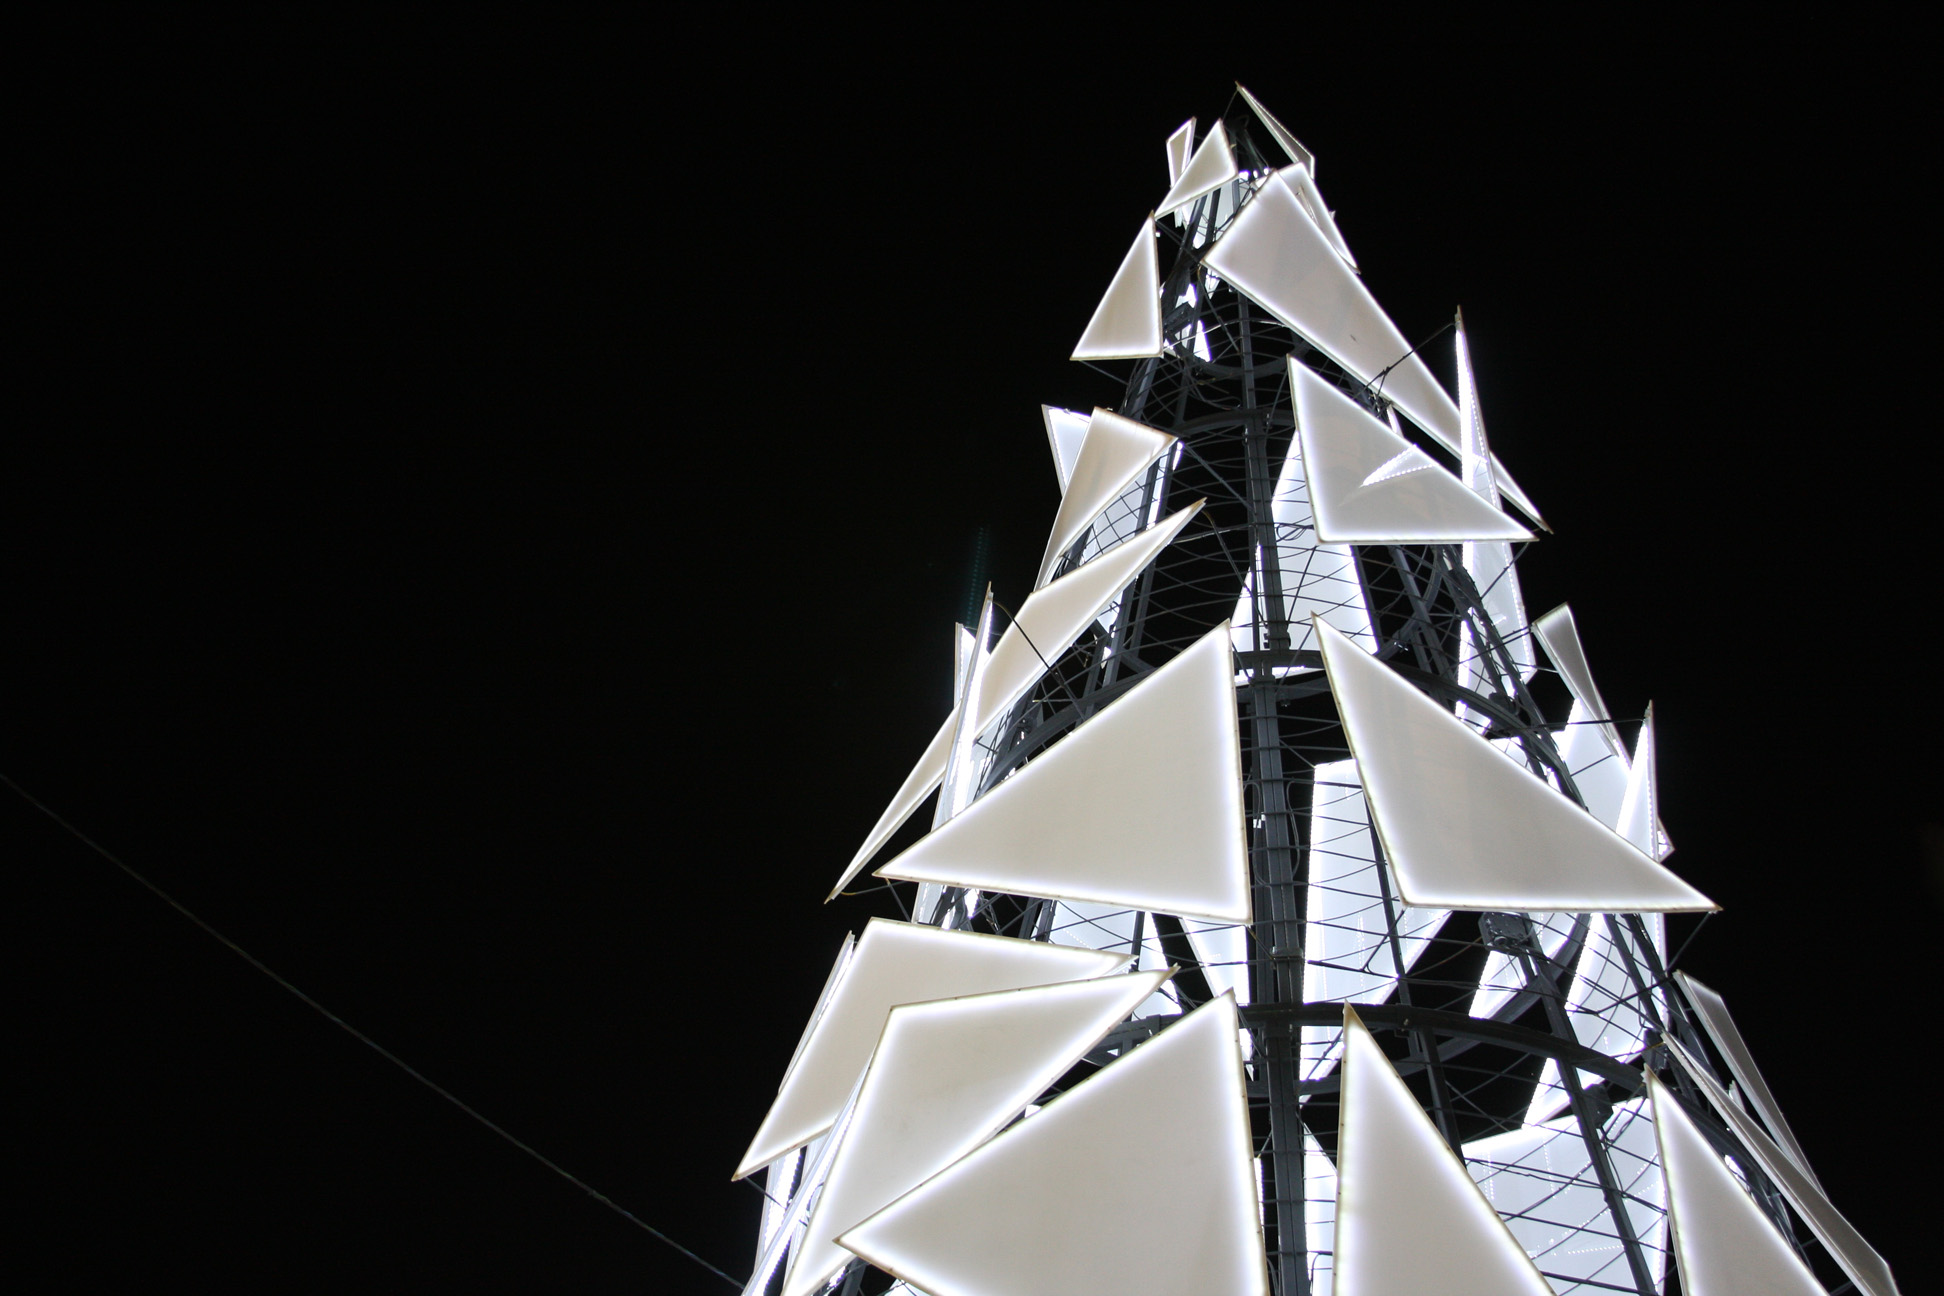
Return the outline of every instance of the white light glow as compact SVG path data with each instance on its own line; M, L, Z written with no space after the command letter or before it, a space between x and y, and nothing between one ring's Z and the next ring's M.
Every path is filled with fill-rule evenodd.
M1335 543L1434 543L1476 539L1532 539L1527 529L1491 505L1328 382L1292 358L1289 363L1302 459L1319 539Z
M1236 88L1247 104L1289 157L1291 162L1304 167L1312 175L1315 169L1315 156L1296 139L1292 133L1249 91L1238 83Z
M1191 117L1169 136L1166 144L1170 187L1178 182L1193 153L1196 119Z
M1826 1296L1824 1289L1776 1229L1659 1078L1649 1070L1648 1079L1660 1152L1666 1173L1682 1289L1689 1296Z
M949 822L877 871L880 877L936 882L1237 922L1250 921L1250 884L1242 816L1241 772L1229 627L1224 623L1112 702Z
M1612 722L1612 717L1595 683L1569 606L1563 603L1532 622L1532 631L1575 699L1594 721L1598 722L1601 734L1612 752L1624 763L1628 762L1628 754Z
M1691 1002L1702 1025L1726 1061L1731 1073L1782 1150L1810 1181L1821 1187L1806 1156L1792 1132L1723 999L1716 991L1683 972L1676 972L1675 977Z
M851 1257L834 1239L972 1151L1022 1111L1171 974L1163 970L892 1007L862 1085L847 1132L837 1148L783 1290L783 1296L811 1296Z
M1499 911L1693 911L1715 908L1714 903L1492 746L1458 719L1338 632L1318 623L1326 670L1362 778L1380 840L1402 900L1416 906Z
M1177 442L1175 437L1108 411L1096 409L1090 419L1081 451L1075 463L1043 557L1035 587L1044 586L1059 558L1074 544L1097 516Z
M934 1296L1069 1296L1076 1292L1113 1292L1121 1296L1266 1296L1267 1272L1258 1216L1244 1077L1233 1002L1224 997L1206 1005L984 1145L838 1239L841 1245Z
M1162 349L1162 336L1156 232L1152 216L1144 224L1112 280L1071 356L1073 360L1093 359L1139 358L1159 355Z
M1121 955L988 935L946 932L924 926L872 918L842 976L733 1177L739 1179L828 1130L865 1068L891 1005L1101 976L1119 970L1128 961Z
M1085 437L1090 415L1057 407L1042 405L1042 413L1061 491L1065 493Z
M1553 1290L1506 1228L1352 1009L1346 1007L1337 1159L1338 1197L1334 1220L1334 1296L1376 1296L1435 1291L1444 1296L1553 1296Z
M1158 214L1170 214L1236 178L1238 172L1224 124L1218 120L1191 157L1157 208Z

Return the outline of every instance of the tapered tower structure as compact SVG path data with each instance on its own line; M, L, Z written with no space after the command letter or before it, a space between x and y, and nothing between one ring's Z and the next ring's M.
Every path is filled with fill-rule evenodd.
M1316 158L1240 87L1225 116L1201 133L1190 120L1166 142L1169 186L1138 232L1073 355L1126 378L1117 410L1043 410L1062 497L1035 586L958 630L954 708L832 891L838 897L874 863L910 921L874 921L845 946L739 1175L762 1174L767 1197L751 1292L881 1291L897 1282L931 1293L1146 1293L1663 1292L1677 1273L1689 1296L1746 1291L1896 1291L1888 1269L1826 1199L1719 997L1669 968L1664 915L1715 907L1672 869L1656 802L1651 713L1629 729L1606 710L1568 607L1528 617L1514 559L1546 524L1487 443L1461 317L1434 339L1407 340L1370 293L1316 183ZM929 801L932 831L887 859L886 843ZM1423 357L1430 346L1455 349L1457 393L1446 392Z

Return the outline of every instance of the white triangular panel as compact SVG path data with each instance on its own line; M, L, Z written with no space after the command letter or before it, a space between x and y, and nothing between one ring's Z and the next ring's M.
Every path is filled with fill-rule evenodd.
M1647 1012L1635 974L1647 981L1649 964L1630 933L1623 930L1624 946L1614 940L1611 917L1594 916L1575 965L1564 1003L1567 1019L1579 1043L1597 1052L1626 1062L1643 1052L1655 1027L1653 1017ZM1527 1117L1528 1123L1539 1123L1565 1110L1569 1104L1556 1062L1549 1058L1544 1064ZM1581 1072L1582 1086L1600 1084L1598 1077ZM1664 915L1646 915L1651 924L1664 923ZM1650 927L1650 938L1660 940Z
M1119 1296L1262 1296L1267 1290L1236 1009L1225 997L1196 1011L839 1238L840 1244L934 1296L1069 1296L1077 1292L1112 1292Z
M1057 475L1062 493L1066 492L1085 437L1090 415L1057 407L1042 405L1042 412Z
M983 650L990 641L995 601L989 584L976 628L972 635L972 650L962 679L954 713L956 720L952 746L936 808L934 827L958 813L972 798L980 762L975 758L974 745L978 731L967 723L968 717L977 717L991 656Z
M1721 1118L1811 1229L1845 1273L1868 1296L1898 1296L1898 1289L1888 1265L1836 1209L1816 1183L1804 1173L1678 1042L1668 1037L1666 1044Z
M967 672L975 662L976 640L972 631L962 624L956 624L954 628L954 697L962 696L966 686Z
M1433 1291L1445 1296L1553 1296L1553 1292L1439 1134L1354 1011L1346 1007L1337 1164L1339 1194L1334 1223L1334 1296L1412 1296Z
M794 1070L836 990L849 968L856 951L856 937L847 932L814 1007L784 1072L784 1080L779 1082L779 1090Z
M1705 1030L1725 1059L1732 1075L1781 1149L1811 1182L1819 1183L1803 1152L1721 996L1711 988L1682 972L1676 972L1675 977L1686 992Z
M1667 1181L1682 1291L1687 1296L1827 1296L1802 1259L1782 1237L1660 1079L1649 1070L1648 1084L1653 1104L1656 1131Z
M1583 801L1594 817L1617 831L1630 775L1628 758L1623 754L1617 755L1606 745L1601 725L1593 722L1589 710L1576 699L1572 705L1564 731L1556 736L1557 749Z
M1501 540L1475 540L1463 545L1463 562L1480 594L1485 611L1523 677L1529 680L1537 664L1510 544ZM1486 435L1461 314L1456 318L1456 350L1462 435L1460 480L1487 504L1497 509L1500 501L1488 439ZM1460 648L1459 685L1490 694L1491 688L1479 689L1480 646L1471 642L1473 632L1468 624L1461 628L1467 643Z
M1392 995L1397 985L1397 957L1408 971L1449 914L1441 909L1408 909L1384 899L1385 878L1378 865L1367 808L1354 760L1319 763L1313 771L1310 816L1309 878L1305 891L1306 916L1303 982L1304 1002L1382 1003ZM1302 1080L1322 1079L1341 1052L1341 1030L1335 1026L1302 1027ZM1396 912L1397 944L1390 941L1390 914Z
M1052 902L1052 918L1044 930L1046 939L1063 945L1098 949L1132 954L1132 971L1166 971L1173 965L1168 958L1151 914L1121 906L1068 901ZM1165 985L1136 1008L1135 1016L1177 1015L1181 1010L1173 983Z
M1158 207L1157 212L1163 215L1170 214L1235 178L1238 172L1224 123L1217 121L1185 166Z
M1381 395L1454 454L1461 443L1458 407L1306 211L1288 181L1279 173L1260 188L1209 253L1206 264L1234 286L1283 321L1365 383L1375 383L1382 373Z
M1292 358L1289 363L1300 447L1318 538L1331 543L1435 543L1482 539L1532 539L1530 531L1483 500L1452 475L1333 386Z
M1169 183L1171 187L1178 182L1193 153L1196 119L1189 118L1169 136L1166 144L1169 174Z
M1532 623L1532 631L1575 699L1599 725L1601 734L1614 754L1623 762L1628 761L1628 755L1588 665L1569 605L1561 604Z
M1509 911L1694 911L1716 908L1713 902L1492 746L1464 723L1342 635L1320 625L1325 667L1366 791L1375 825L1400 896L1407 904L1458 909Z
M1353 271L1357 269L1356 261L1336 224L1333 212L1329 209L1308 170L1301 166L1291 166L1280 173L1288 183L1333 250Z
M1491 950L1487 955L1468 1014L1474 1018L1487 1019L1497 1017L1502 1009L1527 987L1527 977L1524 965L1517 959L1499 950ZM1536 930L1538 945L1548 959L1555 960L1571 937L1577 922L1576 914L1561 912L1524 913Z
M1238 922L1250 920L1250 885L1242 817L1241 774L1229 626L1225 623L1145 678L945 825L877 871L880 877L935 882Z
M1315 156L1246 88L1237 83L1237 90L1293 163L1303 166L1308 171L1313 173L1315 169Z
M1160 355L1162 348L1162 328L1159 295L1158 253L1154 222L1151 216L1144 224L1105 293L1071 356L1073 360L1094 359L1139 358Z
M1201 509L1198 501L1030 595L986 658L973 734L982 733L1037 682L1048 667L1122 592ZM955 708L826 899L834 899L911 815L944 777L951 757L959 717Z
M1035 587L1043 586L1061 555L1074 544L1092 520L1177 441L1175 437L1109 411L1096 409L1088 422L1085 438L1054 522Z
M1636 1290L1624 1246L1577 1118L1567 1117L1470 1142L1463 1147L1468 1171L1519 1245L1560 1292L1587 1293ZM1607 1159L1624 1200L1629 1224L1652 1276L1657 1276L1667 1267L1665 1196L1649 1105L1643 1097L1617 1104L1600 1128Z
M850 962L733 1177L740 1178L829 1130L868 1062L891 1005L950 997L1105 975L1125 966L1125 956L995 936L941 931L924 926L872 918Z
M1323 1151L1314 1136L1304 1131L1304 1224L1311 1271L1311 1296L1332 1296L1333 1284L1334 1224L1339 1187L1335 1165ZM1333 1026L1339 1037L1342 1028Z
M893 1007L870 1063L847 1132L837 1149L783 1289L783 1296L811 1296L852 1256L833 1240L981 1145L1036 1098L1169 976L1163 972L1108 977Z
M1659 829L1653 734L1652 707L1650 703L1638 735L1630 765L1628 782L1616 830L1644 853L1663 860L1669 852L1663 849Z

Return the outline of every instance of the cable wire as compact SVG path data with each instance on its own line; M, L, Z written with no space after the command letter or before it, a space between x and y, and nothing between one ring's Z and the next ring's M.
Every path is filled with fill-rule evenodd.
M0 772L0 781L65 831L178 912L240 958L317 1013L492 1132L614 1212L740 1290L745 1284L641 1219L454 1095L284 978L93 839L5 774Z

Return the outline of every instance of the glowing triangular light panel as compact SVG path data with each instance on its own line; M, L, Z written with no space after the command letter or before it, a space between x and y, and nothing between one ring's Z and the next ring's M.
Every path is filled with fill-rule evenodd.
M1572 695L1598 724L1601 734L1614 754L1625 764L1628 760L1628 754L1612 722L1611 715L1592 676L1570 607L1562 603L1532 623L1532 630Z
M1494 507L1332 385L1292 358L1289 362L1302 458L1318 539L1334 543L1437 543L1470 540L1533 539L1530 531Z
M823 1133L835 1121L867 1063L892 1005L1095 977L1113 972L1127 964L1126 956L1003 937L945 931L919 925L872 918L858 944L853 957L733 1177L740 1178Z
M1667 1179L1682 1291L1689 1296L1826 1296L1825 1289L1765 1216L1662 1081L1649 1070L1648 1079L1657 1136Z
M1042 405L1042 412L1061 492L1065 493L1084 441L1090 416L1076 411Z
M1817 1184L1807 1176L1677 1041L1665 1037L1664 1042L1719 1116L1807 1224L1849 1278L1868 1296L1898 1296L1898 1289L1888 1265L1833 1205Z
M1318 621L1326 671L1399 894L1408 905L1470 910L1599 912L1694 911L1716 908L1713 902L1498 750L1449 712L1339 633Z
M1672 852L1659 821L1652 707L1650 703L1637 738L1630 766L1627 786L1620 810L1617 831L1638 849L1653 858L1663 860Z
M1346 1008L1337 1155L1338 1199L1334 1224L1334 1296L1406 1296L1435 1291L1444 1296L1552 1296L1552 1290L1434 1127L1352 1008Z
M833 1240L981 1145L1036 1098L1171 975L1163 970L893 1007L875 1051L846 1134L836 1152L782 1296L806 1296L821 1289L833 1273L852 1257Z
M1189 118L1169 136L1166 144L1169 174L1169 183L1171 187L1178 182L1193 153L1196 119Z
M1316 165L1314 155L1245 87L1237 83L1236 89L1293 163L1303 166L1313 175Z
M1224 996L1196 1011L839 1238L840 1245L934 1296L1065 1296L1081 1291L1133 1296L1264 1296L1268 1289L1235 1006Z
M1675 977L1687 994L1704 1028L1726 1061L1731 1073L1782 1150L1811 1182L1819 1182L1754 1060L1753 1056L1720 995L1711 988L1683 972L1676 972Z
M1242 812L1242 783L1229 626L1225 622L1111 703L948 823L878 870L879 877L933 882L1238 922L1250 921L1250 884Z
M1047 668L1122 592L1201 509L1199 501L1031 594L986 658L980 692L980 706L971 732L981 733L1038 681ZM959 720L955 707L826 899L834 899L941 782L949 763Z
M1093 519L1177 441L1175 437L1109 411L1096 409L1090 418L1081 450L1075 463L1043 557L1035 588L1044 584L1060 556L1077 541Z
M1224 124L1218 121L1202 142L1173 184L1157 209L1160 214L1169 214L1235 178L1238 172Z
M1154 220L1150 217L1144 224L1105 293L1071 356L1073 360L1094 359L1140 358L1160 355L1162 348L1162 321L1159 297L1158 253Z

